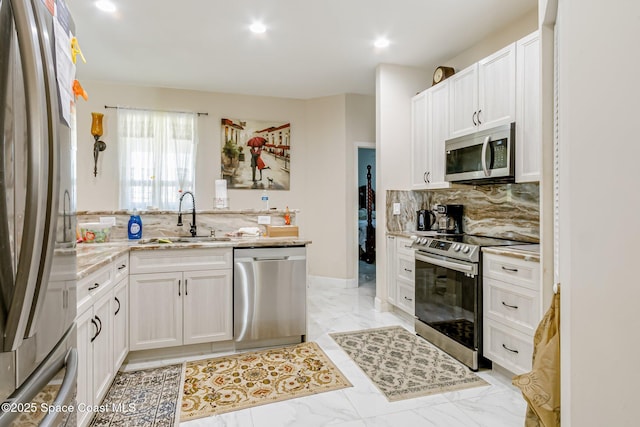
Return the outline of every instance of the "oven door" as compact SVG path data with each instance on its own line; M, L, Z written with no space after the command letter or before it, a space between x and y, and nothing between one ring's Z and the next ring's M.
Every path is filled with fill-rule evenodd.
M481 314L479 285L478 264L465 262L417 251L415 255L415 315L421 321L443 335L469 349L479 350L480 324Z

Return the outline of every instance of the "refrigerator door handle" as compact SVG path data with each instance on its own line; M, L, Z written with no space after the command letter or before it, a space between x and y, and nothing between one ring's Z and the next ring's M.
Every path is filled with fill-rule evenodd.
M71 404L71 403L76 391L76 381L78 370L78 353L76 348L71 348L68 353L66 359L66 369L63 381L59 391L52 405L52 406L57 408L62 407L66 407ZM39 427L43 427L56 426L60 425L59 419L66 415L64 411L50 411L46 417L40 423Z
M41 189L48 189L49 162L42 159L48 159L48 153L42 153L49 148L43 146L39 141L49 141L46 123L47 115L47 106L38 34L31 2L11 0L20 52L25 90L27 124L26 128L27 138L27 175L24 224L13 295L6 322L5 330L4 351L15 351L22 342L27 330L34 296L40 279L43 242L42 238L45 234L45 221L43 217L47 207L47 198L41 194Z
M42 15L43 8L34 6L34 21L37 27L40 40L40 51L46 98L46 115L42 116L43 126L46 130L47 144L43 158L49 164L44 175L46 192L46 204L43 213L44 228L41 239L43 247L34 300L31 307L26 333L27 338L36 334L37 320L44 306L54 252L56 237L57 214L59 206L60 187L59 170L59 153L58 128L61 124L59 114L58 86L55 68L55 64L51 48L52 42Z

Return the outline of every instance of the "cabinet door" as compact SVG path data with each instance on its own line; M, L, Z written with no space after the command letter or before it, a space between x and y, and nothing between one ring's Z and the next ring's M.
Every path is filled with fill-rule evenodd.
M130 308L130 351L182 345L182 293L184 292L181 272L175 273L139 274L131 275L129 280Z
M112 292L108 292L94 304L93 309L94 319L98 324L98 333L93 342L93 379L94 403L101 402L109 387L114 374L112 357L113 353L112 334L112 315L111 308Z
M427 106L428 91L425 91L412 98L411 110L412 116L411 127L411 146L412 152L411 175L411 184L413 189L425 189L429 179L428 177L429 171L427 167L428 157L427 132L428 128L428 111Z
M124 277L114 289L112 302L113 340L113 354L114 372L119 369L127 355L129 348L129 324L128 319L129 311L128 302L129 298L128 295L128 277Z
M449 109L450 113L449 118L449 137L452 138L468 134L477 130L478 83L478 65L477 63L455 74L448 79L449 89Z
M478 90L479 90L477 119L479 131L515 121L515 83L516 63L515 42L497 52L478 62Z
M93 311L91 307L77 318L77 335L78 365L76 402L90 407L94 404L93 393L93 345L91 340L98 332L97 323L92 323L93 317ZM77 422L78 426L82 427L88 424L92 413L87 411L77 413Z
M428 157L428 169L430 172L427 188L431 189L444 188L449 188L450 184L445 181L445 141L449 136L449 82L445 81L435 86L429 90L429 106L428 110L430 115L429 127L427 135Z
M516 69L516 142L517 146L516 155L516 182L540 181L542 148L541 118L541 109L540 44L539 33L535 32L517 42L516 49L517 64Z
M183 276L184 282L183 309L184 317L184 344L192 344L228 340L233 338L233 315L232 310L233 304L232 295L233 291L232 280L232 270L209 270L203 271L184 272Z
M395 278L397 257L396 252L396 236L387 236L386 245L387 267L386 275L387 277L386 281L387 285L388 301L393 304L397 303L396 302L397 294Z

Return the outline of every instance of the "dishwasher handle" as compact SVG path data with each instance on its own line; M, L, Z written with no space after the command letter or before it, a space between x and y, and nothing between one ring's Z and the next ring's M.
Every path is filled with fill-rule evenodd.
M253 261L279 261L288 260L291 258L288 256L275 256L273 257L253 257Z

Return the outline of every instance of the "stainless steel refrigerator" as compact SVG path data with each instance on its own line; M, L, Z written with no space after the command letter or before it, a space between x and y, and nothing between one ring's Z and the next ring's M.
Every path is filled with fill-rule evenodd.
M57 75L53 17L49 7L57 3L58 8L66 6L59 0L0 0L0 217L0 399L3 403L0 415L0 425L63 425L74 418L68 411L54 410L72 402L76 390L77 358L75 325L76 305L75 206L75 136L73 112L63 115L61 107L70 97L60 96ZM69 18L65 24L72 31L73 23Z

